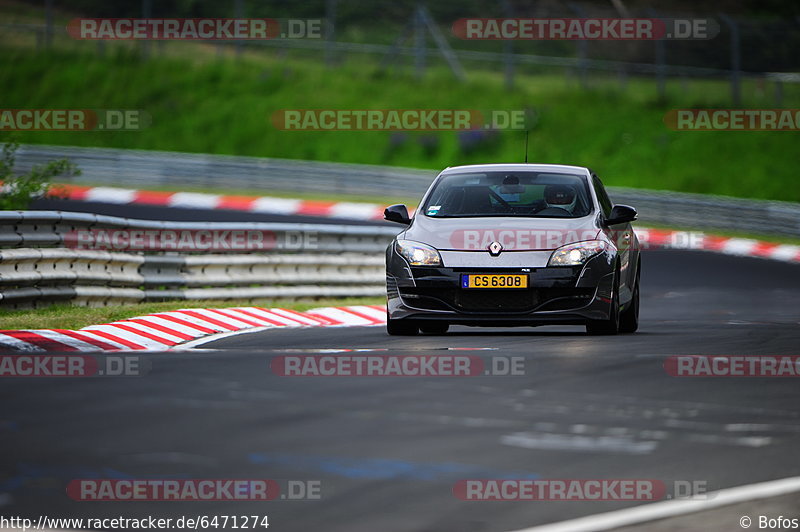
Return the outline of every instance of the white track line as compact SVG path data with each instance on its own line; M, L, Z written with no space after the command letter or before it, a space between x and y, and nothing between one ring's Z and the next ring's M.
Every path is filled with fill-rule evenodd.
M790 477L782 479L730 488L707 493L703 499L670 500L623 509L555 523L518 530L513 532L569 532L602 531L698 512L749 501L773 497L800 491L800 477Z

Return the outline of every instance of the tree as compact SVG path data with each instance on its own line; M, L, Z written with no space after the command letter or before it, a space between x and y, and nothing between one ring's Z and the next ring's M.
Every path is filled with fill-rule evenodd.
M47 194L52 184L51 180L55 177L60 176L71 177L80 175L81 171L75 164L66 159L51 161L44 165L36 165L26 174L15 176L13 172L16 152L19 146L17 142L5 142L0 157L0 210L22 210L27 209L30 203L36 198Z

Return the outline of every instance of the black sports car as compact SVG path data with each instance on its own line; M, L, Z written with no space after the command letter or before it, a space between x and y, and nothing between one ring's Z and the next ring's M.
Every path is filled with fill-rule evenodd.
M451 324L478 326L531 326L553 324L584 325L590 334L613 334L638 330L640 258L639 244L630 224L638 216L634 208L612 204L599 178L588 168L572 166L524 164L492 164L447 168L433 182L412 219L405 205L387 207L384 219L408 225L387 248L386 259L388 305L387 330L390 335L412 335L420 331L433 334L446 332Z

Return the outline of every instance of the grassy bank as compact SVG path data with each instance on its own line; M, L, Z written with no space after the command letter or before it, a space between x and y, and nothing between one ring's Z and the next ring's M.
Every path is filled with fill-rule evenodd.
M0 48L0 80L5 108L120 108L145 110L154 118L151 127L139 132L21 132L15 135L22 142L169 150L394 165L435 169L458 164L523 160L521 132L504 132L469 143L455 132L408 133L325 131L280 131L271 124L270 117L278 109L411 109L530 109L537 117L530 135L530 160L589 165L610 185L800 201L795 169L799 158L797 132L674 132L661 121L668 109L688 107L730 107L728 85L723 81L669 82L667 101L656 101L654 82L631 78L623 89L615 80L593 80L591 89L585 91L563 76L519 74L516 90L505 91L500 74L471 70L467 83L456 83L448 71L433 67L424 80L380 73L371 62L346 63L334 70L302 57L281 56L276 50L247 54L241 60L219 59L200 45L194 45L198 53L185 57L154 57L144 62L130 47L110 47L101 58L93 50L40 53L23 46ZM747 81L743 89L745 107L774 107L770 91ZM800 91L793 86L785 86L784 106L800 108Z
M0 310L0 329L70 329L74 330L91 325L111 322L148 314L187 308L224 308L242 306L277 307L302 311L313 308L329 306L368 305L385 303L385 298L342 298L335 299L301 300L293 301L277 300L235 301L220 301L208 300L130 304L106 307L80 307L63 304L32 310Z

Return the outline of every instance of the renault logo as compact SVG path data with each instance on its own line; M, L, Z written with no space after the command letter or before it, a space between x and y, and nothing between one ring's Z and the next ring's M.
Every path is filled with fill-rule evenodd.
M495 257L500 255L499 254L503 251L503 247L499 242L495 241L488 246L488 250L491 256Z

